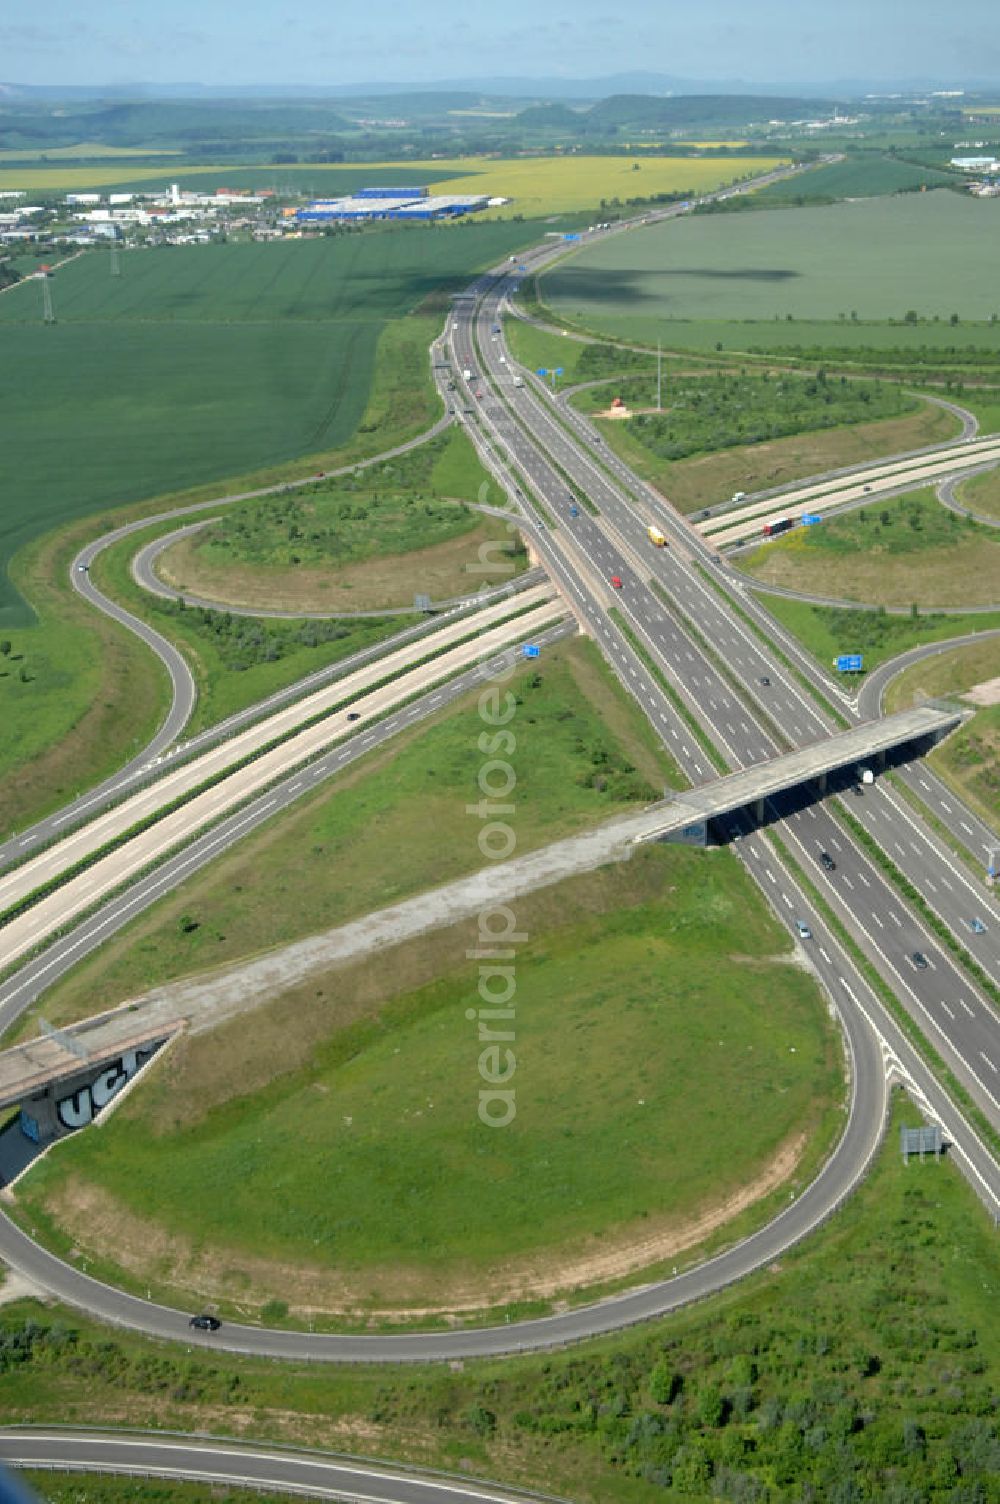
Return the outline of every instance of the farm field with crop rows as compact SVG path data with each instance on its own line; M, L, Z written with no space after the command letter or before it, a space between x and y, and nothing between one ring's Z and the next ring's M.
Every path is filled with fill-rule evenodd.
M0 568L25 541L78 515L334 449L355 434L369 398L379 336L385 328L441 288L459 284L534 234L519 224L483 224L457 229L425 227L287 244L168 247L123 253L120 277L110 277L106 255L96 251L69 264L50 280L57 323L42 325L40 283L29 280L0 299L5 357L0 383L6 473L17 477L0 521ZM410 392L424 389L429 379L426 346L435 331L422 319L413 351L397 350L396 366L406 368ZM1 578L0 617L24 620L13 586Z
M969 320L981 324L972 342L1000 346L1000 324L989 324L999 305L991 272L1000 214L998 201L964 199L945 191L774 212L689 216L591 245L540 278L540 295L556 314L605 334L702 348L720 340L726 349L806 343L893 343L899 333L914 344L926 343L939 328L942 342L970 342ZM903 322L909 312L939 324L911 326ZM963 267L960 282L952 276L956 263Z

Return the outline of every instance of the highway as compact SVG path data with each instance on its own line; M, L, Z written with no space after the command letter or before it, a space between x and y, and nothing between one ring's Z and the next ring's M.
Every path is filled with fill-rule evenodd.
M731 767L746 766L775 754L774 731L788 743L827 735L833 724L826 712L788 676L765 642L726 609L724 597L695 568L714 556L666 506L631 477L626 488L611 484L597 438L574 442L530 383L476 403L472 435L492 466L504 470L508 457L528 485L520 499L535 546L581 622L585 623L692 782L709 782L717 772L694 723L709 733ZM887 1080L904 1079L929 1116L942 1123L956 1158L994 1216L1000 1208L1000 1178L993 1158L943 1090L778 856L768 832L739 831L738 849L775 911L787 923L806 915L812 929L809 958L841 1017L851 1065L851 1100L842 1140L814 1182L771 1223L719 1257L670 1279L591 1306L528 1322L487 1329L369 1336L341 1336L272 1331L227 1323L215 1334L191 1333L185 1315L110 1289L51 1257L6 1220L0 1222L0 1257L58 1296L112 1321L194 1345L329 1361L412 1361L510 1352L573 1341L675 1309L765 1265L820 1223L853 1189L878 1145L885 1119ZM895 951L876 933L869 914L899 899L854 849L842 870L853 886L830 887L831 902L847 915L850 931L874 947L882 967L898 961L913 934L932 960L932 945L914 916L901 917ZM818 873L809 842L819 836L827 850L846 833L822 804L812 816L779 809L781 838L800 851L812 882ZM487 298L479 318L480 352L474 343L475 296L463 298L449 331L457 363L482 368L482 336L501 306ZM49 951L11 980L0 999L13 1017L53 977L42 969ZM739 695L732 682L747 661L762 665L777 693L764 704L757 684ZM671 690L666 692L606 613L610 604L617 606ZM976 1039L963 1011L954 1023L941 1016L942 1037L967 1066L962 1048ZM929 978L946 974L935 965L911 978L915 1005L933 1010ZM652 551L644 533L647 516L669 529L670 549ZM106 931L86 933L54 964L67 966ZM241 833L222 824L204 837L221 850ZM996 1020L971 988L981 1013L973 1013L974 1027L987 1031ZM566 475L587 501L572 520ZM175 883L179 876L162 867L143 882ZM509 383L510 370L496 361L493 379ZM795 828L804 819L821 823L806 834ZM610 585L610 571L622 577L620 591ZM141 883L116 902L140 895Z
M568 532L587 555L599 579L621 579L614 603L732 768L775 755L775 733L792 746L829 734L829 718L785 674L780 663L723 610L721 601L691 567L691 531L664 506L639 511L634 480L631 499L589 452L571 439L542 384L529 376L522 387L514 387L510 359L495 331L506 291L501 282L473 316L455 318L451 331L455 365L492 382L497 397L476 403L480 421L493 424L495 442L504 444L547 508L558 515L557 544ZM1000 1124L1000 1023L992 1006L871 862L857 852L858 872L844 872L838 881L815 861L819 851L834 852L850 839L828 808L816 807L811 841L803 850L820 886L848 914L855 933L888 983L914 1012L985 1113ZM973 937L967 923L987 907L987 897L955 869L941 876L942 847L920 821L906 815L906 848L888 830L904 820L899 802L881 785L851 811L879 841L889 841L889 855L903 856L906 876L965 946L974 937L982 964L1000 976L999 926L989 923L985 935ZM668 744L694 782L708 776L676 729ZM667 532L671 548L654 549L645 533L651 518ZM576 504L577 492L599 511L598 517ZM663 610L667 603L680 607L692 629L687 631L677 610ZM920 970L912 959L917 951L928 961ZM722 653L728 673L716 666Z
M117 771L58 810L0 842L0 871L120 799L153 771L164 755L178 750L176 742L193 713L197 691L185 658L169 640L99 589L91 577L91 567L102 552L118 542L164 522L184 518L229 505L314 484L315 475L303 479L184 506L126 522L102 534L79 551L70 567L71 585L90 605L141 639L159 661L170 682L171 696L167 714L154 736ZM384 642L321 670L213 726L187 745L205 747L230 735L234 730L292 701L311 688L378 656L388 646ZM425 443L454 422L448 411L429 429L415 439L353 465L327 472L333 476L380 463ZM437 623L432 621L400 632L390 645L397 645L435 629Z
M374 740L366 726L354 733L348 714L363 722L375 719L466 667L495 655L512 643L530 640L562 617L564 609L548 600L548 587L536 587L543 598L524 614L492 624L493 614L509 615L510 606L487 608L481 632L469 639L464 621L455 629L465 640L416 667L401 666L387 682L388 661L360 672L371 683L356 687L347 703L356 708L339 717L328 714L330 691L322 691L322 719L312 723L305 721L276 747L254 727L254 747L234 766L228 743L97 819L23 868L16 868L0 882L3 905L11 915L2 926L4 965L8 966L46 943L47 938L167 856L199 830L217 821L353 732L362 747ZM209 785L201 761L218 762L220 753L226 754L221 777ZM156 813L155 822L132 833L139 820ZM174 785L191 794L179 808L173 808L179 795ZM38 883L61 880L54 891L39 890ZM76 870L83 857L87 866ZM338 685L337 704L343 699Z
M434 1473L421 1469L379 1464L366 1459L286 1447L270 1447L220 1438L151 1433L78 1430L68 1427L37 1426L0 1428L0 1461L17 1468L126 1475L142 1480L174 1479L206 1483L218 1488L248 1489L343 1501L347 1504L555 1504L551 1495L540 1495L462 1475Z

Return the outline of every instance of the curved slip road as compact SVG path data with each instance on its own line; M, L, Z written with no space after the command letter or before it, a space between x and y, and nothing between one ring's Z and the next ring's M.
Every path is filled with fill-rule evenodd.
M981 469L970 471L961 476L943 481L937 486L937 496L939 501L950 510L983 526L996 528L1000 527L1000 518L989 517L975 512L958 501L954 491L955 486L968 480L974 476L995 468L995 465L984 465Z
M808 1189L765 1228L704 1266L586 1308L509 1326L438 1333L402 1333L375 1336L298 1334L227 1324L216 1334L191 1333L182 1314L109 1289L38 1248L9 1222L0 1223L0 1256L53 1293L106 1319L159 1335L205 1346L322 1361L418 1361L511 1352L567 1343L665 1313L749 1274L770 1261L817 1226L857 1184L877 1146L885 1118L887 1073L903 1075L944 1128L988 1204L1000 1207L995 1166L889 1016L858 979L850 961L819 918L809 914L817 943L810 960L840 1012L851 1057L852 1098L845 1131L832 1157ZM809 912L808 898L792 886L794 903L799 912Z
M137 795L28 864L0 879L3 906L16 905L0 930L4 961L9 964L44 944L58 930L163 859L197 831L222 818L254 796L322 754L332 744L356 734L360 745L367 746L373 738L365 724L355 733L353 723L324 703L320 719L311 724L305 721L275 747L269 733L238 754L227 746L164 779L145 794ZM427 662L401 666L387 683L381 664L360 674L370 682L322 698L326 702L354 692L352 715L364 723L395 709L399 704L517 641L529 640L564 615L564 607L545 599L521 616L484 624L483 632L455 644ZM132 834L139 822L152 816L155 821ZM60 883L52 892L40 891L40 884ZM189 795L178 808L171 807L186 790ZM237 754L245 760L233 767ZM81 859L89 864L76 871ZM547 586L538 588L548 598Z
M288 1447L270 1447L226 1439L168 1433L121 1432L45 1426L0 1428L0 1461L16 1468L132 1475L146 1480L169 1478L230 1488L245 1488L344 1501L348 1504L562 1504L552 1497L465 1476L374 1462L368 1459Z
M185 658L170 640L105 594L91 581L90 568L96 558L108 547L157 523L313 484L316 476L177 508L124 523L86 544L74 558L70 571L72 586L89 604L141 639L165 668L171 687L171 702L161 726L147 744L115 772L60 809L0 843L0 870L27 852L41 846L115 800L148 770L149 765L173 746L193 712L198 692ZM273 708L296 697L300 686L293 685L203 733L197 740L201 746L230 734L233 728L257 717L261 710ZM395 457L432 439L455 421L447 411L431 428L413 440L358 463L327 472L331 476L350 473ZM332 665L318 674L335 673L339 665ZM303 683L317 682L317 675L309 675Z
M167 584L156 571L157 560L168 548L219 520L214 516L184 526L149 542L133 558L131 566L132 577L141 588L162 599L177 602L182 601L188 606L240 617L253 617L272 620L287 620L348 621L413 615L416 609L413 605L351 611L297 611L241 605L198 595ZM424 610L439 614L467 605L468 594L441 601L432 601ZM466 503L469 509L513 521L517 514L502 508Z

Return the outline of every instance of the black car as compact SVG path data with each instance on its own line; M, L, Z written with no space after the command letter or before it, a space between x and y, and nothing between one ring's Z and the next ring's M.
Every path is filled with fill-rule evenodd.
M771 682L769 676L764 675L759 678L759 684L765 687L769 687Z
M916 969L923 970L928 968L929 963L925 955L919 951L914 951L911 958Z
M347 720L352 722L360 719L362 715L358 712L352 711L347 713Z
M205 1313L193 1316L189 1320L189 1327L206 1331L216 1331L221 1327L221 1323L220 1319L210 1314Z
M828 851L824 850L820 852L819 859L822 866L828 871L834 871L836 868L836 863Z

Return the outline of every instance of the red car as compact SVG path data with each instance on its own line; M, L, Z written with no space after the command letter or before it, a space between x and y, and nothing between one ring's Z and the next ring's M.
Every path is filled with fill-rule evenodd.
M610 578L610 582L615 589L622 589L622 580L620 576L616 575L612 575Z

